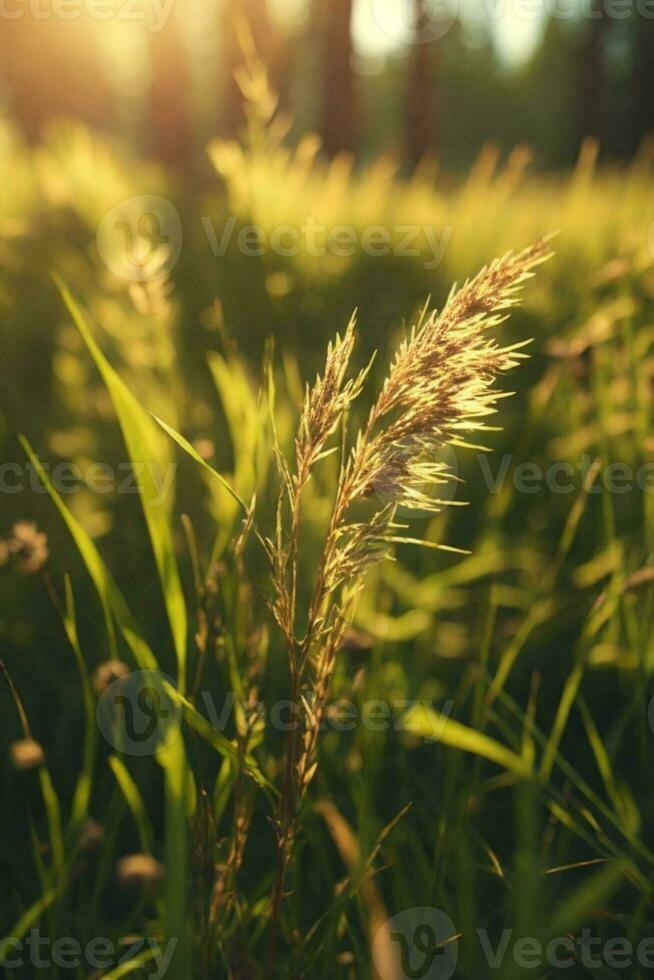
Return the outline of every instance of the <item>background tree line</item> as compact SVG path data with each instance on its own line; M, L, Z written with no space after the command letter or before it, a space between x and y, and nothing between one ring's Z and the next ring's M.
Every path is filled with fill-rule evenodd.
M458 20L442 36L428 43L403 44L383 59L365 62L353 45L352 23L355 3L369 0L307 0L303 16L289 22L277 17L277 7L265 0L191 0L175 3L162 31L83 18L31 17L26 7L22 16L3 20L0 35L0 103L15 117L28 135L34 137L49 117L67 113L138 142L144 150L187 173L195 168L208 135L237 135L243 124L242 98L234 76L242 57L235 23L245 16L286 110L294 116L297 132L319 129L327 155L349 150L361 158L391 148L410 170L429 152L451 170L468 168L485 141L494 140L507 150L522 142L534 149L537 164L547 169L572 165L586 136L597 138L607 158L630 159L654 127L654 21L636 7L624 19L610 19L603 0L593 0L592 16L547 21L539 44L527 61L513 66L502 62L492 39L491 23L473 34ZM411 0L416 31L433 17L432 0ZM188 30L191 21L203 29Z

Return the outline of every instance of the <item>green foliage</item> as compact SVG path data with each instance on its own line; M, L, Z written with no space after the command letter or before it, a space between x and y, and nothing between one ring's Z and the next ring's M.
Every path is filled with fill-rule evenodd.
M5 932L20 938L36 926L49 935L182 937L173 963L182 977L258 977L265 963L275 845L271 824L284 740L272 720L251 710L289 697L286 652L270 623L265 558L250 517L253 498L263 527L275 522L274 455L291 450L305 390L328 341L359 306L362 366L374 346L382 352L371 373L382 376L391 340L432 293L436 303L487 260L558 227L557 256L529 286L523 307L501 331L506 344L535 338L501 416L505 431L488 434L492 454L460 453L455 500L472 504L413 521L390 561L371 570L335 675L329 718L352 712L358 722L328 725L321 738L318 773L300 813L299 846L288 880L274 977L355 978L372 975L371 948L385 920L408 908L433 906L447 912L459 931L460 975L486 975L475 930L488 928L495 947L505 927L543 940L588 926L605 941L619 935L635 943L652 934L652 787L648 709L654 664L654 496L636 485L618 494L605 489L609 465L651 466L654 278L648 233L654 214L651 163L643 158L627 171L595 170L590 147L569 177L531 177L518 153L502 169L489 150L462 185L445 190L425 171L403 184L387 159L354 174L344 162L322 163L311 140L290 151L275 128L251 144L212 147L221 184L183 205L186 243L173 277L177 292L163 305L143 306L143 291L116 280L95 253L95 226L116 199L151 186L172 196L162 175L120 159L100 138L68 129L29 152L6 129L2 166L16 184L2 202L3 258L0 332L12 363L3 385L0 436L7 461L30 461L44 491L3 495L3 536L20 517L33 517L48 534L51 553L44 590L6 564L0 613L3 656L49 764L38 773L2 771L2 787L17 802L3 819L0 855L14 882L0 901ZM440 266L426 270L427 240L418 256L278 256L211 255L199 216L258 223L267 233L312 215L329 226L421 225L452 229ZM176 677L168 693L181 713L183 737L143 760L106 746L95 728L95 669L115 658ZM307 543L296 588L304 602L322 549L339 459L322 458L307 488L301 517ZM63 493L46 462L125 462L123 442L139 476L139 495ZM164 863L167 881L156 895L126 893L116 881L116 862L137 849ZM177 467L174 487L162 505L148 462ZM104 825L104 836L92 854L80 842L89 816ZM471 553L466 557L411 546L415 537ZM518 467L536 464L551 483L527 479L521 491ZM7 698L4 745L22 736ZM50 284L50 271L66 280L65 305ZM229 694L234 708L221 726L206 693L219 712ZM109 977L150 970L136 962L107 972ZM352 427L370 406L352 406Z

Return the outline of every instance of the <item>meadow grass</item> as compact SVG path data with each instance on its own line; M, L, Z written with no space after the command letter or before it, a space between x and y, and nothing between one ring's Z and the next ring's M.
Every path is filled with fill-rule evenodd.
M588 146L573 176L533 177L519 152L501 166L489 148L465 183L449 188L425 169L404 183L386 159L354 174L345 159L323 165L312 140L288 151L272 113L252 121L248 143L212 145L210 154L221 181L204 196L187 201L158 169L130 161L79 126L60 125L29 151L4 123L0 152L11 186L0 202L2 338L8 361L0 429L6 460L31 463L50 493L3 494L1 656L6 669L4 789L13 803L2 815L3 934L23 940L34 927L49 937L178 939L170 977L402 977L387 922L406 908L440 908L456 925L459 977L523 975L509 952L500 969L490 968L477 933L484 928L496 948L505 929L543 942L589 929L599 939L638 942L653 935L649 700L654 659L651 476L639 488L635 474L651 471L654 277L649 236L654 204L647 152L627 171L597 170ZM366 535L446 543L462 555L387 539L394 561L363 548L339 580L349 588L368 567L356 604L314 602L314 627L338 638L339 655L305 660L305 618L295 629L289 610L308 611L347 461L340 442L365 426L395 350L426 304L443 310L452 282L463 283L493 259L555 230L557 256L540 268L508 322L493 329L503 348L535 338L511 382L518 394L500 404L502 431L485 434L490 454L474 449L439 457L448 428L429 416L406 454L406 430L385 445L392 466L358 481L362 506L399 505L401 531L361 520ZM308 214L328 226L425 225L452 230L439 267L427 270L428 241L418 256L244 256L233 243L223 257L212 256L200 217L274 230L281 223L300 226ZM105 268L94 246L97 225L116 200L145 190L173 198L182 214L186 241L178 266L146 286L122 283ZM170 677L161 694L183 719L182 735L144 759L106 744L95 718L107 660ZM62 493L46 463L128 460L136 465L138 494ZM292 711L308 712L306 690L328 682L325 731L301 745L252 707L290 701ZM454 464L461 482L444 485L456 504L433 512L416 487ZM417 382L431 362L417 358L400 387L417 410L444 402ZM648 964L588 966L575 946L573 975L647 977ZM155 965L147 947L131 963L104 969L103 976L150 975ZM379 347L362 391L346 382L339 356L351 353L355 380ZM175 491L161 501L151 461L161 470L176 461ZM302 483L302 522L293 519L298 474L281 461L295 458L312 471ZM49 558L32 534L11 528L27 517L48 533ZM208 709L207 691L218 706L232 693L233 709L224 729ZM432 450L432 469L402 470L423 447ZM50 975L88 977L93 969L82 965ZM358 344L344 329L356 307ZM342 333L324 368L324 350L337 329ZM361 720L375 703L378 707L373 726ZM322 458L327 435L338 451Z

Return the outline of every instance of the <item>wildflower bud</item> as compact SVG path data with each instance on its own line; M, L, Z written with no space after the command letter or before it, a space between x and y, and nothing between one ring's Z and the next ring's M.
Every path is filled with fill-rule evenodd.
M201 438L195 443L195 447L199 455L206 461L211 459L215 453L215 447L213 441L207 438Z
M103 840L104 834L104 830L103 826L92 818L88 817L85 821L81 829L78 843L81 850L88 851L93 851L97 849Z
M37 768L41 766L45 763L45 755L42 746L37 741L30 737L14 742L10 747L10 755L12 763L15 769L20 770L29 770Z
M49 556L49 552L46 535L39 531L35 523L23 520L16 523L13 527L7 545L9 553L14 556L19 571L25 574L35 574L44 566Z
M165 872L163 865L149 854L141 853L123 857L117 864L117 875L120 883L128 887L136 887L146 890L152 889L163 879Z
M130 669L128 665L117 659L112 659L101 664L97 667L93 675L92 682L96 694L99 698L113 682L129 675Z

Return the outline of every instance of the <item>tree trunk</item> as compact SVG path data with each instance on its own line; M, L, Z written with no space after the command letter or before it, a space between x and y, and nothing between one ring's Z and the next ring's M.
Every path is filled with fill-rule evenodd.
M355 93L351 31L352 11L352 0L329 0L325 3L324 18L323 45L324 103L322 132L324 148L328 155L333 156L342 151L352 151L354 147L355 105Z
M592 7L593 18L585 24L586 33L582 49L581 65L580 114L580 133L582 140L590 136L598 141L602 139L606 115L607 77L606 46L606 38L610 25L603 0L594 0Z
M187 173L192 170L194 157L193 132L191 105L191 83L188 53L183 36L180 8L174 8L164 28L149 35L152 79L150 93L150 114L153 148L154 154L168 166L181 172Z
M654 136L654 22L639 15L636 23L634 65L635 110L634 143L634 149L637 149L644 139Z
M408 71L408 86L406 106L406 127L407 161L411 170L416 167L425 154L438 148L439 122L439 111L435 63L436 45L426 40L420 40L420 34L429 17L428 0L413 0L415 40L411 52Z

